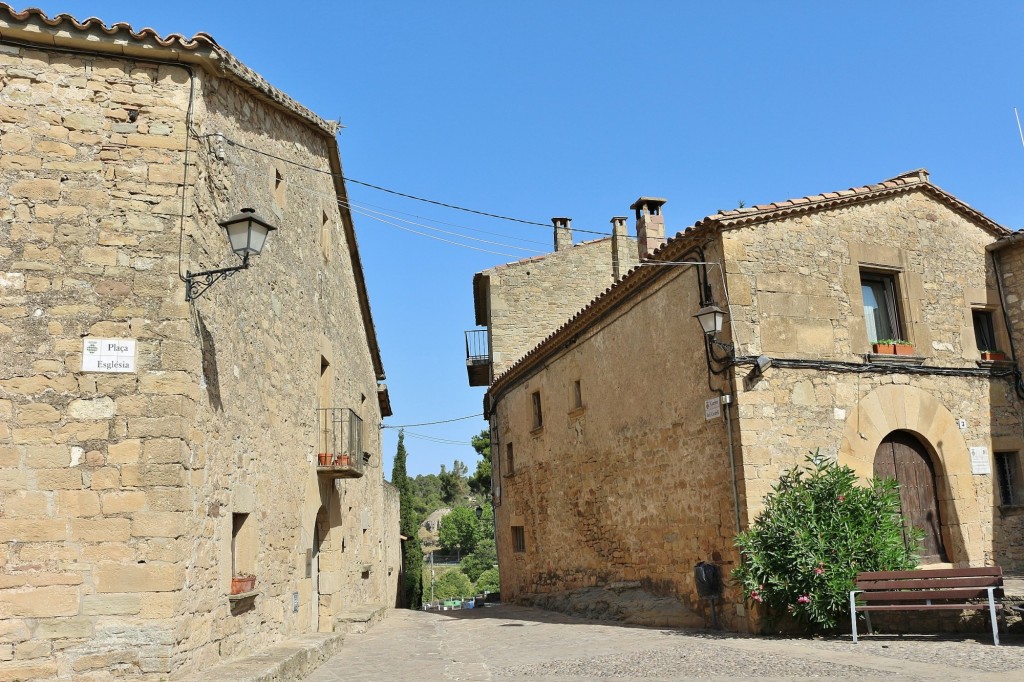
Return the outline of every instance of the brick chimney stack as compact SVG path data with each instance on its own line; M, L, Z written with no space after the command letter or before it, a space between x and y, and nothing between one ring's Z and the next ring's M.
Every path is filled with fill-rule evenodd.
M554 251L560 251L573 247L573 242L571 224L571 218L561 217L556 217L551 219L554 226Z
M630 245L627 235L627 217L614 217L611 219L612 227L612 262L613 282L620 280L626 273L630 260L628 250Z
M665 243L665 232L664 219L661 213L661 206L666 203L668 199L651 197L641 197L629 207L635 211L639 259L644 259Z

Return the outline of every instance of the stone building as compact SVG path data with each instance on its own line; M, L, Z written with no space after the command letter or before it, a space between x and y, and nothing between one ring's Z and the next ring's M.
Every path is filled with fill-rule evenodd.
M204 33L190 38L25 10L0 4L0 486L0 680L154 678L200 670L299 634L330 631L337 616L365 604L395 605L400 558L398 495L383 479L378 425L390 408L335 137L336 129L252 72ZM276 229L248 268L213 282L198 276L186 301L188 273L239 265L218 222L248 206ZM254 585L232 595L232 576L253 573Z
M611 236L574 244L570 218L554 218L554 252L502 265L477 273L473 281L476 324L486 329L466 331L467 368L470 386L486 386L527 351L538 343L557 326L616 281L637 262L637 242L626 235L626 217L614 217ZM660 225L660 239L664 238L664 224L660 220L660 206L665 201L650 199L659 217L650 221L653 240L658 238L655 233Z
M813 451L850 466L865 478L881 473L901 480L904 512L927 532L923 562L958 566L998 564L1009 570L1024 568L1020 470L1024 405L1014 379L1014 364L979 351L1010 351L1020 343L1024 251L1007 230L931 183L922 169L873 185L714 214L681 232L498 376L487 391L494 475L502 492L496 500L497 540L503 598L525 599L534 594L633 580L703 611L691 574L697 561L714 562L727 573L739 560L732 538L755 519L773 482ZM732 629L753 627L738 589L729 587L719 616ZM706 336L694 315L718 307L727 321L719 333ZM878 342L897 338L910 342L909 356Z

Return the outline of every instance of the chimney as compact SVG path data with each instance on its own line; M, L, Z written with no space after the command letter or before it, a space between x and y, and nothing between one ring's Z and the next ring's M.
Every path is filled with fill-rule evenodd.
M556 217L551 219L554 226L554 251L560 251L573 247L573 242L571 224L571 218L561 217Z
M616 282L624 276L629 268L629 243L627 235L627 217L614 217L611 219L612 227L612 266L613 282Z
M661 207L668 199L651 197L641 197L629 207L635 211L639 259L644 259L665 243L665 232L664 219L661 213Z

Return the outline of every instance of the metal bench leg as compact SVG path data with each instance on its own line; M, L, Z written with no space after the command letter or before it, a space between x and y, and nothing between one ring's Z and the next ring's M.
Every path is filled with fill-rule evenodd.
M856 615L856 603L855 599L856 591L850 591L849 599L850 599L851 624L852 638L853 643L857 643L858 639Z
M1000 643L999 639L998 626L994 597L994 587L987 587L990 617L994 643L997 647Z

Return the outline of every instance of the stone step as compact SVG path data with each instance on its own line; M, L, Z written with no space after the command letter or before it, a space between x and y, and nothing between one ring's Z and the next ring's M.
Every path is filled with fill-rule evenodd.
M173 682L208 682L213 679L222 682L287 682L304 678L340 650L347 635L351 633L364 633L376 623L384 619L390 609L382 605L366 604L351 607L335 617L334 632L303 635L284 641L258 653L223 663L205 670L172 677Z
M384 619L390 609L386 606L374 604L365 604L352 607L340 613L335 617L334 626L335 632L344 632L360 634L365 632L376 623Z

